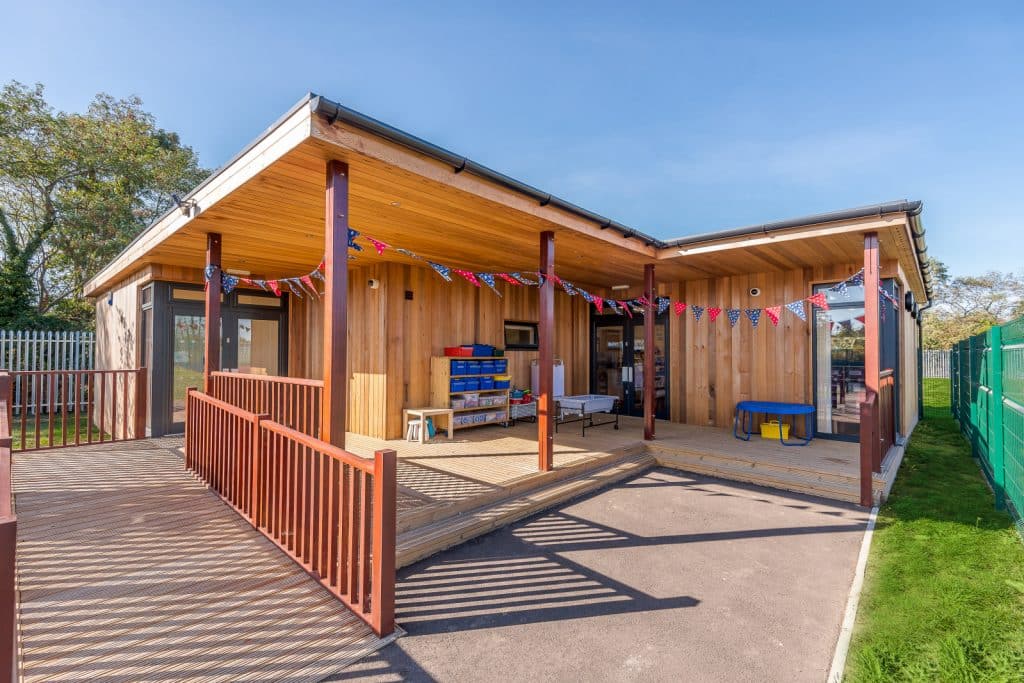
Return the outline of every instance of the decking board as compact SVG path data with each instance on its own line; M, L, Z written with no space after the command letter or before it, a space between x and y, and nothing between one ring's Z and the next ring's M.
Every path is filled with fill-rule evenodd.
M142 681L175 678L194 680L320 680L383 645L366 624L322 588L185 470L173 440L106 445L14 455L15 502L19 516L18 567L22 661L25 681L58 680Z

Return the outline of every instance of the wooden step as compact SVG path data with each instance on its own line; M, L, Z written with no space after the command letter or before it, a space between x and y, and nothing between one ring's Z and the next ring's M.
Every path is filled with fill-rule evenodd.
M439 552L569 500L643 472L655 464L653 456L642 447L638 452L625 457L620 456L616 461L556 483L508 497L501 501L401 533L397 543L397 567L403 567Z
M497 487L491 492L473 496L451 504L438 507L431 507L422 511L411 510L400 514L397 530L399 534L480 508L488 506L567 479L574 478L646 452L643 443L637 444L566 465L549 472L535 472L508 481Z

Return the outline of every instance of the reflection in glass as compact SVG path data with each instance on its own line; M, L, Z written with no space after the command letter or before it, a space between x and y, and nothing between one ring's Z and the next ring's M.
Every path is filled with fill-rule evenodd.
M827 310L815 309L816 343L816 356L817 432L849 436L859 435L859 405L866 398L865 379L865 313L863 307L846 307Z
M203 378L205 331L205 317L200 315L175 315L173 326L173 383L172 406L173 414L172 423L184 423L185 399L186 392L189 387L201 387Z
M264 375L279 375L278 363L279 353L279 324L277 320L267 320L244 318L239 318L237 333L237 356L239 372Z

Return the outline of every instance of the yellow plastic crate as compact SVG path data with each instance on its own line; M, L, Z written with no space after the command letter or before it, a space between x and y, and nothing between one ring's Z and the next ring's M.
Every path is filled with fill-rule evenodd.
M765 423L761 423L760 428L761 437L765 439L772 439L779 440L780 423L774 419ZM790 426L782 422L781 427L783 440L789 440Z

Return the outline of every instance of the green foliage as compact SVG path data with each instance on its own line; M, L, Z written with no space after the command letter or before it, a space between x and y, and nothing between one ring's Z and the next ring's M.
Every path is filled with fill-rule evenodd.
M1024 547L1009 515L994 509L994 498L949 412L950 381L925 378L926 417L915 430L889 501L880 511L845 677L846 681L1024 681Z
M923 348L936 349L948 349L961 340L985 331L994 325L1005 322L1024 313L1024 275L991 271L982 275L951 278L945 265L935 259L929 259L933 276L933 308L925 312L923 322Z
M3 218L0 251L5 263L0 270L0 326L80 326L91 324L92 310L82 298L81 286L147 225L171 205L173 193L185 193L205 176L191 149L181 144L176 134L159 129L138 98L118 99L99 93L84 113L55 112L45 100L42 85L31 87L12 81L0 90L0 208Z

